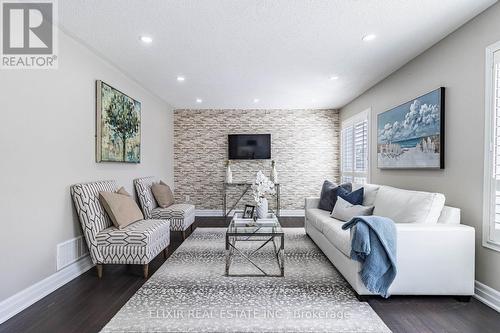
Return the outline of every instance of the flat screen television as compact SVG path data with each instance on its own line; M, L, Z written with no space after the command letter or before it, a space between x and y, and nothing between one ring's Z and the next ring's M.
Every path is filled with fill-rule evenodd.
M228 160L234 160L269 159L271 158L271 134L232 134L228 136Z

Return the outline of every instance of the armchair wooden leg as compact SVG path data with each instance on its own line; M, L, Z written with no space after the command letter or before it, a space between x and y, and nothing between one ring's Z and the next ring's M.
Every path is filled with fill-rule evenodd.
M163 256L165 260L168 256L169 247L167 246L163 251Z
M143 265L143 272L144 278L147 278L148 276L149 266L150 265L147 264Z
M102 278L103 267L102 264L96 264L97 274L99 279Z
M182 239L185 240L186 238L186 232L184 229L182 232Z

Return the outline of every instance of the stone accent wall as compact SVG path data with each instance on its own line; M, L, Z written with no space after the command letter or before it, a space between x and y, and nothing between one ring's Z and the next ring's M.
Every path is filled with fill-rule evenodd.
M318 196L324 179L339 181L340 163L340 135L339 114L338 110L174 110L174 164L175 198L177 202L184 202L186 194L190 196L190 201L199 209L222 209L223 197L223 182L225 178L225 162L227 158L227 134L264 134L271 133L272 159L276 161L279 181L281 185L281 201L282 209L303 209L305 196ZM271 160L231 161L234 182L253 181L256 172L261 169L266 175L270 174ZM228 203L234 202L238 196L238 191L234 189ZM253 204L251 196L242 199L243 204ZM270 207L275 206L270 198Z

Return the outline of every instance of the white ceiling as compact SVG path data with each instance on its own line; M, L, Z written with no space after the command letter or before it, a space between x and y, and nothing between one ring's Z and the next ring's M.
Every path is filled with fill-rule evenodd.
M341 107L495 2L495 0L229 0L105 0L59 0L60 24L63 29L105 57L148 89L176 108L336 108ZM153 44L145 45L138 39L142 35L153 37ZM377 38L371 42L363 42L362 37L369 33L377 34ZM186 77L184 82L176 81L178 74ZM337 81L328 80L331 75L339 76ZM196 103L196 98L204 99L201 104Z

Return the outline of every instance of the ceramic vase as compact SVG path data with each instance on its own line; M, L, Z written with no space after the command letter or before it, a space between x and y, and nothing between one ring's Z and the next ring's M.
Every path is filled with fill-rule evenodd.
M267 217L268 211L268 202L266 198L263 198L261 202L261 204L256 207L256 212L257 218L261 219Z

